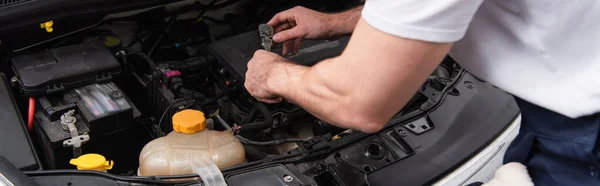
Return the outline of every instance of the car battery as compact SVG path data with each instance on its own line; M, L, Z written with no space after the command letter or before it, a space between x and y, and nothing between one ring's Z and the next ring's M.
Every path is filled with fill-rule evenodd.
M110 145L94 145L90 146L87 142L101 144L102 140L108 135L128 129L137 121L141 114L125 94L113 83L106 83L104 84L93 84L56 94L40 97L37 100L38 105L35 115L36 121L35 130L41 142L42 149L47 160L50 168L73 168L68 163L70 159L83 153L102 151L100 148L110 148ZM72 122L72 127L67 125Z

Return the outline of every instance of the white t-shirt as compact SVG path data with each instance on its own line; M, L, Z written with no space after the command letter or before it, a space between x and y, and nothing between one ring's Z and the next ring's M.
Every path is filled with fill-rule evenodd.
M600 112L600 0L417 0L367 0L361 16L372 26L384 32L401 37L432 42L456 42L451 49L450 55L469 72L514 95L545 108L572 118L588 115Z

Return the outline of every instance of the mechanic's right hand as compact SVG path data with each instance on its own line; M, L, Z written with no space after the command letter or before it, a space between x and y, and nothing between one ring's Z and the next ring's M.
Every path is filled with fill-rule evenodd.
M327 14L308 9L304 7L298 6L288 10L278 13L267 23L273 27L275 35L273 37L274 42L279 43L284 43L282 55L286 55L290 52L297 53L300 47L302 39L327 39L331 34L331 29L328 25L330 16Z

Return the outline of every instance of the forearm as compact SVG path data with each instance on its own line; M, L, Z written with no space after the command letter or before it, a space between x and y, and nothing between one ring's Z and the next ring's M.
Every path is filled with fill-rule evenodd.
M361 16L361 12L364 6L360 6L343 12L329 14L328 25L331 25L331 32L330 37L333 38L337 38L335 37L350 35L353 31Z
M398 112L408 101L443 58L452 44L440 44L430 43L395 37L378 31L361 21L358 25L346 49L341 56L323 61L312 67L303 67L290 63L282 63L275 73L284 75L277 76L280 80L270 86L273 92L297 104L317 117L340 127L355 129L365 132L374 132L380 130L390 118Z
M344 79L351 79L352 74L332 73L338 61L344 60L340 57L325 60L312 67L303 67L295 64L289 65L281 65L282 74L286 74L287 79L279 82L280 84L272 86L275 93L300 106L313 115L329 123L345 128L356 129L369 132L377 131L377 127L366 126L370 123L382 123L387 120L382 117L371 117L368 122L363 119L368 113L363 113L361 99L351 87L354 85ZM364 122L364 126L358 127L357 121ZM337 69L338 72L343 72L348 69ZM293 70L297 68L304 68L301 70ZM360 87L357 84L355 88ZM378 118L373 121L372 118Z

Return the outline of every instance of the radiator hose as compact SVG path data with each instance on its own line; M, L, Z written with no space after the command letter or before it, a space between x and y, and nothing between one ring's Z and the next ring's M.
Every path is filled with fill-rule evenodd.
M254 104L254 105L250 112L248 117L244 123L248 124L241 125L240 127L240 131L243 132L261 130L267 129L271 127L273 123L273 118L271 114L268 109L263 103L258 102ZM249 122L255 119L255 118L258 112L259 113L263 115L264 119L263 121L248 123Z

